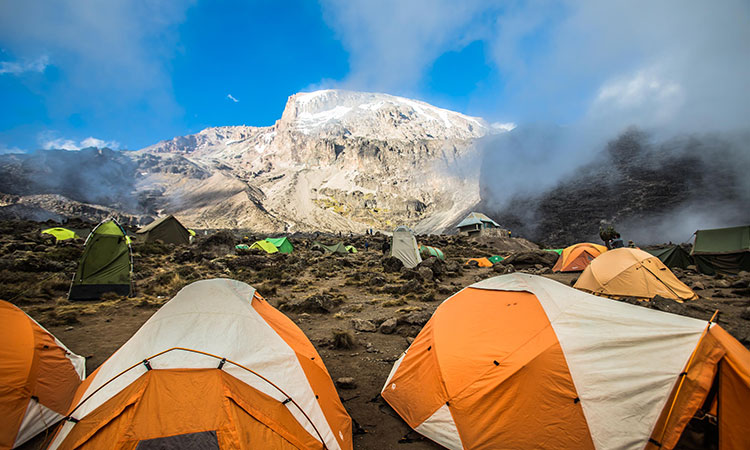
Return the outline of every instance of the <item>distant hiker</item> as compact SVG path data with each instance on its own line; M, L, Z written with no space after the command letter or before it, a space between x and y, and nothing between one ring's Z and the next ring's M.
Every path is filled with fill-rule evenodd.
M367 251L369 247L369 242L367 241L366 240L364 244L365 250L366 251Z
M615 238L611 240L611 249L622 248L624 247L624 243L622 239L621 238L619 233L615 233Z
M629 239L628 246L630 248L636 248L635 243L634 245L634 241L630 240Z

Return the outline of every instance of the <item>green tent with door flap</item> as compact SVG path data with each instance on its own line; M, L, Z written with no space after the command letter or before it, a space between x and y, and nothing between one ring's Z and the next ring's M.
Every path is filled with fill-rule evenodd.
M168 215L152 222L143 228L137 231L137 235L142 236L145 242L153 242L158 240L168 244L170 243L180 245L189 244L191 235L188 229L181 224L174 216Z
M124 229L113 219L108 219L96 226L89 235L85 242L83 254L80 261L68 295L69 300L98 300L105 293L111 292L123 296L130 296L133 292L131 278L133 268L131 248Z
M487 258L493 265L498 263L504 260L505 259L501 256L497 255L494 255Z
M293 247L290 241L285 237L281 237L279 238L267 238L264 240L272 244L277 248L279 252L284 253L293 253Z
M691 254L699 271L705 274L712 275L717 273L728 274L736 274L742 271L750 271L750 226L742 226L717 229L699 230L695 233L695 242Z
M321 250L329 254L333 254L337 253L342 254L347 254L348 252L345 245L341 242L331 245L325 245L319 242L314 242L310 249L317 250Z
M358 252L356 248L357 247L355 247L351 245L346 245L345 248L346 249L348 253L356 253Z
M419 249L422 257L427 258L431 257L435 257L441 260L445 260L444 253L438 248L430 246L421 245Z
M644 249L644 250L660 259L668 268L679 268L684 269L693 264L693 259L687 251L681 245L671 245L671 246L649 249Z
M73 231L65 228L59 227L52 228L46 229L41 232L43 234L48 234L54 236L57 242L70 239L74 239L80 237Z
M273 244L265 240L261 241L256 241L248 248L253 249L260 249L264 251L269 254L276 253L280 250Z

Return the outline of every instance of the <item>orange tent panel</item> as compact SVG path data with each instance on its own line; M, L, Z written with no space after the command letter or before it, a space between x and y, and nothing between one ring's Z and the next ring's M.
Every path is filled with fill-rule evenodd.
M553 267L553 272L572 272L584 270L593 259L607 251L606 247L601 245L589 243L580 243L568 247L564 249Z
M84 373L84 361L82 357L73 354L57 342L53 336L18 308L8 302L0 301L0 340L3 344L0 348L0 427L0 448L12 448L61 419L67 412L75 392L80 383ZM34 414L40 415L38 420L27 423L28 430L21 430L22 423L32 402L40 404L42 409ZM73 364L73 360L77 361L78 369Z
M472 258L468 260L465 264L468 265L469 263L473 261L477 262L478 266L481 267L493 267L493 263L487 258L485 257L481 257L483 258Z

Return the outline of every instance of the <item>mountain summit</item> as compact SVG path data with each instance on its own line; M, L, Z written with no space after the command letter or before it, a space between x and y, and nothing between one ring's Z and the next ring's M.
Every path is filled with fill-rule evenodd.
M28 190L9 192L0 187L0 192L15 195L5 198L6 207L21 203L34 208L37 219L41 208L52 216L75 210L111 212L114 207L137 222L162 213L172 213L193 227L245 227L263 231L363 231L367 229L389 229L400 224L410 225L420 232L441 232L447 228L480 200L474 140L489 134L506 131L507 127L491 126L482 119L439 108L423 102L385 94L332 90L292 94L280 119L271 127L234 126L207 128L194 135L176 137L134 152L124 152L106 157L106 165L116 165L118 170L101 171L108 185L119 182L110 178L115 172L124 186L132 186L132 202L119 198L116 204L90 204L91 194L85 198L60 196L39 206L29 196L76 191L64 188L65 180L60 180L58 192L49 192L49 181L27 180ZM31 155L7 155L1 167L46 163L50 159L37 152ZM77 159L65 154L56 154L55 164L75 165ZM76 202L87 203L87 208L70 208ZM100 160L100 156L92 155L90 167ZM15 207L17 216L26 209ZM96 178L97 170L91 169L90 174Z

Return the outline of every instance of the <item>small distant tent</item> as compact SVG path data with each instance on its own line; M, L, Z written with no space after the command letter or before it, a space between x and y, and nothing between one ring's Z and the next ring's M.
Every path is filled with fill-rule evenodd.
M633 297L646 300L659 296L680 301L696 299L697 295L677 278L657 257L645 251L633 248L619 248L608 251L594 259L583 272L575 284L575 288L594 294L612 298Z
M494 255L487 258L493 265L503 261L505 259L501 256L497 255Z
M196 236L196 232L195 231L191 229L187 229L187 230L191 237L192 236Z
M54 236L57 242L72 239L80 237L73 231L65 228L57 227L53 228L46 229L41 232L43 234L48 234Z
M422 257L427 258L432 257L436 257L441 260L445 260L445 257L443 253L440 249L435 247L422 245L420 248L420 253Z
M695 244L691 253L699 270L705 274L712 275L717 273L728 274L736 274L741 271L750 271L750 226L742 226L729 228L702 230L696 231Z
M407 226L398 226L393 232L391 247L391 256L400 259L406 268L412 268L418 265L422 261L416 239L412 231Z
M493 267L493 263L487 258L485 257L481 257L483 258L472 258L468 260L465 264L466 265L472 265L480 267Z
M590 243L580 243L564 248L553 267L553 272L568 272L583 271L594 258L607 251L606 246Z
M332 254L336 253L341 254L347 254L348 252L345 245L341 242L331 245L325 245L319 242L314 242L311 248L314 249L321 250L327 253Z
M679 268L684 269L689 265L693 264L693 260L689 253L680 245L673 245L664 247L644 250L657 257L669 268Z
M50 333L20 309L10 303L0 300L0 384L0 448L9 449L19 446L40 432L58 422L67 414L75 393L85 375L85 358L73 353Z
M356 248L357 247L355 247L351 245L346 245L345 248L349 253L356 253L358 252Z
M272 243L265 240L262 241L257 241L252 244L248 249L259 249L264 251L269 254L276 253L280 250Z
M549 251L557 253L558 255L562 254L562 253L564 249L560 248L561 249L545 249L545 251Z
M273 245L277 248L279 252L284 253L293 253L293 246L289 240L285 237L281 237L279 238L266 238L265 240Z
M174 216L169 215L156 220L143 228L137 231L138 235L143 237L145 242L151 242L159 240L165 243L181 245L184 244L189 244L191 235L187 228L182 225Z
M124 296L132 294L131 274L133 269L131 248L124 229L113 219L107 219L92 230L85 243L83 254L80 261L68 295L69 300L95 300L100 298L103 293L111 292Z
M235 245L235 249L242 250L249 250L250 248L250 246L246 244L237 244L239 245Z

